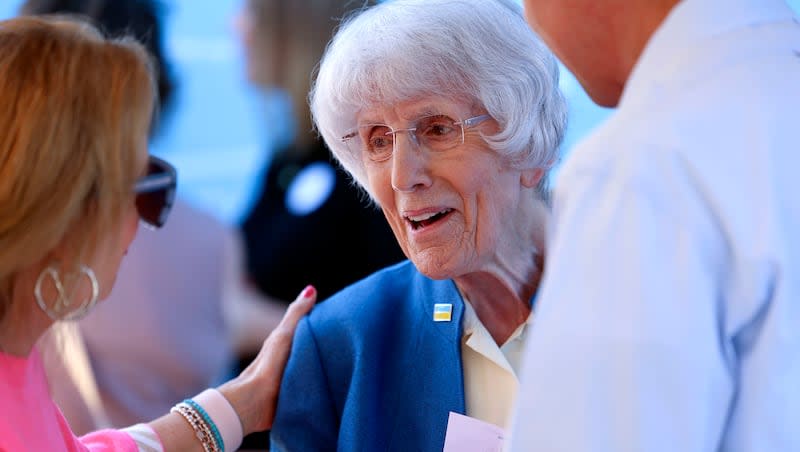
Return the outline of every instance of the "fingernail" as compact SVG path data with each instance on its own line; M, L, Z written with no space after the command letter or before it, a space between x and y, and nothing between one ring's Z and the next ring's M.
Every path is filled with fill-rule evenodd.
M309 285L304 289L302 297L307 298L311 298L315 293L315 288L311 285Z

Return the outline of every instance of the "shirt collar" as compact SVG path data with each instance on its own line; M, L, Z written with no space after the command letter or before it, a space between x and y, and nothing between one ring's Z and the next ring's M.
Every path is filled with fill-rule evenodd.
M783 0L684 0L675 6L647 43L625 86L620 103L621 106L635 99L639 100L652 90L652 85L664 80L673 80L682 62L689 61L688 55L695 49L700 48L703 41L708 41L722 34L739 28L783 21L797 20L793 12Z
M468 300L462 295L464 303L464 308L462 320L463 332L462 338L463 344L490 360L513 375L516 375L511 363L506 355L506 349L515 341L524 340L524 336L533 320L533 312L532 310L526 321L519 325L502 347L497 345L491 335L482 323Z

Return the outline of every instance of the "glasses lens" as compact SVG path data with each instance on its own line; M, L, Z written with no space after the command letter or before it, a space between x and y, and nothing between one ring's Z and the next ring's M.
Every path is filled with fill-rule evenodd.
M363 149L369 158L376 161L382 161L387 159L391 156L393 149L393 143L394 137L392 131L388 126L382 125L368 125L360 128L359 135Z
M142 220L149 225L157 228L161 227L165 223L166 217L164 213L167 201L167 196L166 189L159 189L159 190L147 193L142 193L137 196L136 201L137 209Z
M426 149L434 151L443 151L451 149L463 143L464 139L464 132L461 123L445 115L423 116L415 121L412 128L393 130L388 126L380 124L370 124L361 126L354 132L341 138L352 152L362 152L372 161L384 161L390 158L394 149L395 135L399 133L408 133L411 141L415 144Z
M450 149L462 143L463 139L463 135L461 127L454 119L444 115L437 115L420 118L416 124L416 135L420 145L428 149L436 151L441 151Z
M144 222L153 227L159 228L164 225L174 200L176 184L176 174L174 168L166 162L151 156L148 168L148 174L137 183L136 207L140 217Z

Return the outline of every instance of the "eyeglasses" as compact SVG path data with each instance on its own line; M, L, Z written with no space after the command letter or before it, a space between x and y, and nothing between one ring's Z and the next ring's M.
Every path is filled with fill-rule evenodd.
M400 129L395 129L385 124L365 124L345 135L341 139L352 152L363 152L371 160L378 162L388 160L393 152L397 133L407 132L410 140L419 147L438 152L449 150L464 143L466 129L473 127L490 118L488 114L484 114L463 120L456 120L445 115L432 115L419 118L413 122L412 127Z
M161 228L165 223L174 201L177 182L177 174L175 168L167 162L151 155L148 161L148 170L146 175L138 179L134 185L135 201L140 218L144 223L154 228Z

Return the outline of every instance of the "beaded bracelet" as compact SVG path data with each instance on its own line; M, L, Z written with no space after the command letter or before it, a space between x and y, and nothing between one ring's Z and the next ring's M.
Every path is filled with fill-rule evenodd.
M215 423L208 414L204 408L192 399L187 399L182 402L189 405L202 417L202 418L209 427L216 443L223 452L225 451L225 445L222 437Z
M217 389L207 389L191 399L192 401L201 406L216 426L219 433L222 439L222 447L227 451L233 451L238 450L242 442L244 432L242 423L237 413L227 399Z
M184 402L180 402L171 409L170 412L176 412L182 416L190 425L194 431L195 435L202 445L205 452L224 452L214 436L210 427L198 412L190 405Z
M189 405L183 402L176 405L174 409L186 419L192 427L196 436L203 446L204 450L207 452L222 452L212 433L210 428L208 425L196 411Z

